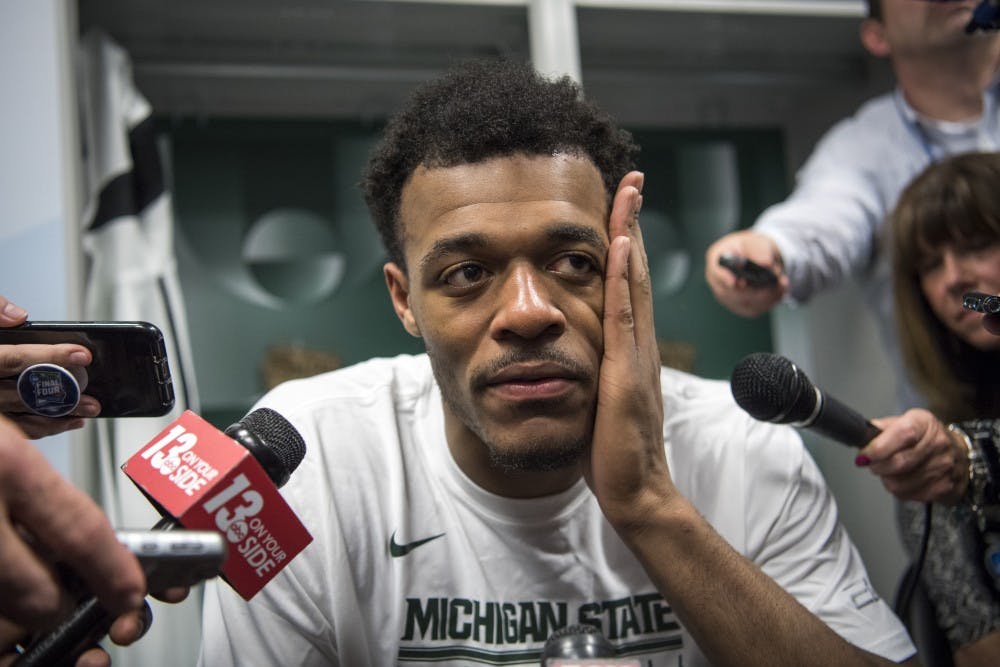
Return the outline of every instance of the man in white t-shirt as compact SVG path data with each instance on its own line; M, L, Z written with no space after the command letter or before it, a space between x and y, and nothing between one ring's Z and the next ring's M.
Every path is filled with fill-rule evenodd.
M506 664L537 665L544 642L556 630L581 623L598 628L620 655L654 667L856 665L915 664L914 649L902 625L874 592L822 479L792 429L754 422L736 407L726 385L660 368L647 264L638 223L643 175L633 170L634 142L568 80L547 81L525 65L491 61L467 64L420 88L389 125L366 170L363 187L390 259L383 269L393 307L406 330L424 341L427 354L374 360L279 387L260 401L287 416L308 443L305 460L282 491L316 539L249 603L222 584L207 591L201 665L345 665L349 666Z

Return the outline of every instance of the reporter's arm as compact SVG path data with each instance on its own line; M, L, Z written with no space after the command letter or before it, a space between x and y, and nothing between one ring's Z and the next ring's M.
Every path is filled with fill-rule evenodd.
M778 247L788 279L787 301L805 303L815 294L841 284L847 277L858 274L871 266L887 210L886 198L895 198L896 177L886 170L885 150L898 152L893 137L885 132L884 119L870 117L866 119L852 118L839 122L825 134L797 174L794 190L786 199L767 208L754 223L752 229L771 238Z

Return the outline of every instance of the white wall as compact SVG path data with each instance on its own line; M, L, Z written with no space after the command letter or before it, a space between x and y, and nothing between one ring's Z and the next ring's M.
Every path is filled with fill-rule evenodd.
M75 5L65 0L5 0L0 6L0 87L4 92L0 113L0 204L0 292L28 310L30 319L75 319L79 311L79 257L77 226L66 222L77 218L75 167L76 117L72 83L71 57L66 48L75 29ZM66 433L36 442L62 473L69 475L69 449L77 437Z

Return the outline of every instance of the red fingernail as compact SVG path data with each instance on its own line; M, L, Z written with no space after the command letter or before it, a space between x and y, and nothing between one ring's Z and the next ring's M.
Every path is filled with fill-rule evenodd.
M856 466L860 467L864 467L870 465L871 461L866 455L860 454L856 457L854 462Z

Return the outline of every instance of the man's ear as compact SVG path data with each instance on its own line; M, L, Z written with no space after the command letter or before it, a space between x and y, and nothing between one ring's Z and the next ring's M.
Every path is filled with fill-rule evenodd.
M395 312L408 333L415 337L420 337L421 334L409 302L409 288L407 275L397 264L391 262L384 264L383 271L387 286Z
M884 24L879 20L871 18L866 18L861 23L859 29L859 35L863 46L868 52L877 57L884 58L891 55L891 48L886 36Z

